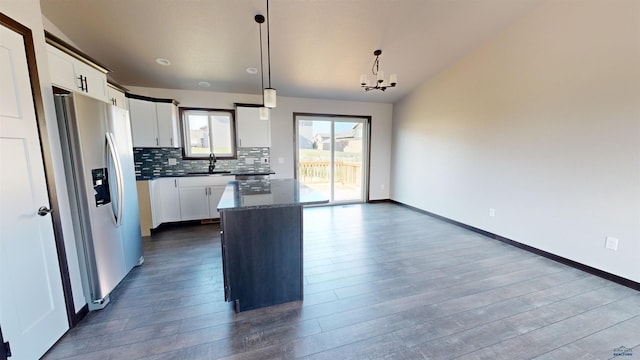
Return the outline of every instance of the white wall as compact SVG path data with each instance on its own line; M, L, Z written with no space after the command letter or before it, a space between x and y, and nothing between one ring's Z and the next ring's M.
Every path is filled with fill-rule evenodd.
M278 96L277 102L278 106L271 111L271 167L276 173L275 178L294 178L294 125L293 112L299 112L346 115L359 115L372 116L371 133L370 200L389 199L391 138L391 120L393 108L392 104L371 103L297 98ZM256 95L221 93L201 91L191 91L168 89L144 88L124 85L131 93L159 98L171 98L180 102L180 106L191 107L206 107L232 109L234 103L261 103L261 95Z
M640 0L553 0L545 3L503 33L436 76L394 106L392 192L393 199L638 282L640 275ZM620 239L618 251L607 250L604 246L607 235ZM495 217L489 217L489 208L495 208Z
M74 304L76 311L80 310L86 303L84 295L78 262L78 256L75 245L75 237L73 229L64 173L61 150L49 71L44 36L43 21L38 0L0 0L0 11L9 17L27 27L32 31L34 42L39 79L41 88L35 90L41 92L45 109L48 137L50 143L54 167L54 174L47 174L55 177L59 206L58 210L61 218L63 235L65 240L65 245Z

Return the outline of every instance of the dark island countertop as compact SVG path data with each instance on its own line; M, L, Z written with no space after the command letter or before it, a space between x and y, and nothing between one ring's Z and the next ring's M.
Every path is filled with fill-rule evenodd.
M301 183L294 179L260 179L258 180L241 180L229 181L221 198L218 204L218 211L228 211L261 208L271 208L287 206L307 205L328 203L329 199L324 195L317 191Z

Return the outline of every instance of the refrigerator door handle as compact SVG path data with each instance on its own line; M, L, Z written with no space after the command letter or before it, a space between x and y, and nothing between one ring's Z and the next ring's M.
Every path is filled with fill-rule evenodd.
M116 150L114 138L112 133L107 132L106 135L108 147L109 152L113 161L116 174L117 194L117 202L118 206L114 215L115 217L115 223L116 227L120 227L122 220L124 193L123 195L124 189L122 169L120 161L119 156Z

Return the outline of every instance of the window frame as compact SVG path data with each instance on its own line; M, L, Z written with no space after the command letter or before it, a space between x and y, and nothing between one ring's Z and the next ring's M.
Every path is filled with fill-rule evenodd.
M207 160L210 153L202 154L202 156L195 156L189 153L188 148L190 146L190 142L188 139L188 121L185 119L190 111L213 112L222 112L229 113L231 138L231 150L232 154L231 156L215 154L217 159L226 160L237 159L237 130L235 118L236 114L235 109L201 108L203 107L179 107L180 126L181 138L183 146L182 149L182 158L188 160Z

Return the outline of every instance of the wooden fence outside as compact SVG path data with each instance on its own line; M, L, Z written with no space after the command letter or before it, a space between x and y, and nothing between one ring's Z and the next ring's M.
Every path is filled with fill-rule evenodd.
M330 183L330 161L308 161L299 163L299 181L307 184ZM362 173L361 168L361 164L358 162L336 161L335 164L335 182L347 185L360 186Z

